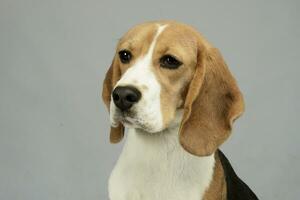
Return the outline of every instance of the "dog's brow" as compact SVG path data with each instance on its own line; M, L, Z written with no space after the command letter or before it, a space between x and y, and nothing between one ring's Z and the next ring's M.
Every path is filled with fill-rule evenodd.
M166 27L168 25L159 25L158 23L158 28L152 42L150 46L147 54L148 56L152 57L153 51L156 44L157 40L158 37L161 33Z

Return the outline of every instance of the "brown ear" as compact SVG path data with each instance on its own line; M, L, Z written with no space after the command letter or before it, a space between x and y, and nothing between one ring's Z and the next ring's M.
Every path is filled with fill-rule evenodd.
M113 89L118 80L120 79L121 75L120 69L116 63L115 58L106 74L106 76L103 83L102 98L108 109L109 110L110 109L111 95ZM111 127L110 134L110 142L113 143L118 143L123 138L124 134L124 128L122 124L119 124L118 127Z
M244 104L242 95L237 85L235 80L226 65L219 51L215 48L210 48L203 52L200 52L198 56L198 61L195 74L189 86L184 106L184 112L183 119L181 123L179 140L184 149L195 155L202 156L208 156L215 152L220 145L229 137L232 127L232 122L244 112Z

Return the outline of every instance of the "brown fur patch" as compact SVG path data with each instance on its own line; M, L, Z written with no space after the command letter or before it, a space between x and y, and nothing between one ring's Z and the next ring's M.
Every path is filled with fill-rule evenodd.
M108 111L110 107L111 95L112 90L117 81L120 79L121 75L120 69L118 65L115 63L117 62L115 58L106 74L106 76L103 83L102 98L104 102L108 109ZM119 142L123 137L124 135L124 128L122 124L118 124L120 125L117 127L111 127L110 134L110 142L115 143Z
M190 84L184 107L185 112L180 130L180 141L182 146L188 151L193 154L203 156L210 155L229 137L234 119L241 115L244 109L243 98L232 75L226 65L221 55L217 49L213 48L203 50L198 57L199 62L193 79Z
M203 200L225 200L227 199L226 186L225 176L222 165L219 158L218 154L215 154L215 164L213 178L209 186L204 195Z

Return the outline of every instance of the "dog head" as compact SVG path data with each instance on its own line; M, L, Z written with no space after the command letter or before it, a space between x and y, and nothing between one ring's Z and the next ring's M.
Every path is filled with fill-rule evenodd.
M185 150L195 155L204 156L212 154L230 135L233 121L242 114L244 108L243 97L235 81L218 50L206 41L203 36L190 26L171 21L159 21L140 24L129 31L119 40L114 58L104 80L102 97L110 112L111 126L110 140L114 143L119 142L124 134L124 126L142 129L150 133L159 132L171 126L177 111L184 110L179 131L179 142Z

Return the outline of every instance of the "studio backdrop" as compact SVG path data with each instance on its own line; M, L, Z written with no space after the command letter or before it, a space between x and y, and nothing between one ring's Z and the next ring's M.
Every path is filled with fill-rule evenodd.
M299 54L300 50L299 1L294 0L282 1L207 1L162 1L154 0L148 1L56 0L42 1L0 0L0 199L7 200L97 200L108 199L107 190L107 179L121 151L123 143L113 145L109 143L109 115L101 99L102 81L111 62L118 39L132 26L149 20L170 19L190 24L202 33L212 44L220 49L230 69L236 78L245 98L246 110L243 116L235 123L233 133L229 139L221 148L227 155L238 174L253 189L260 199L295 200L299 199L300 175L300 136L299 131L300 67Z

